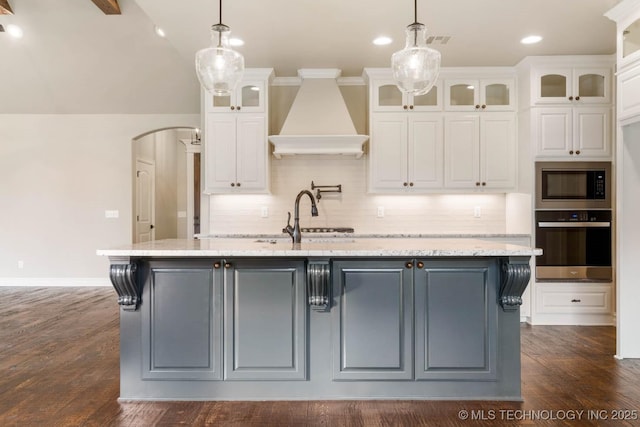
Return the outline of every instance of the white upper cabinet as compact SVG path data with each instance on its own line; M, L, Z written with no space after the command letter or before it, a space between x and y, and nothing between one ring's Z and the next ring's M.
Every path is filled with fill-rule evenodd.
M266 80L254 79L250 78L241 81L235 91L228 96L212 96L208 97L211 103L207 107L210 112L244 112L248 113L265 112L267 92L266 94Z
M441 84L436 84L427 94L417 96L409 95L401 92L393 81L388 79L382 80L374 80L371 84L371 109L376 112L383 111L389 112L410 111L439 111L442 109L441 92Z
M511 111L515 109L515 83L514 79L445 79L445 110L452 111Z
M606 67L598 68L591 68L587 67L573 68L569 67L561 68L544 67L534 69L532 87L533 91L532 98L534 104L567 104L576 105L594 103L611 103L611 69Z

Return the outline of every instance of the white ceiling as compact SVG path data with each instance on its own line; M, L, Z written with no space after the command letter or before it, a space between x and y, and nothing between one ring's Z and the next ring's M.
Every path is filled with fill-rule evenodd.
M209 45L209 27L218 21L218 0L119 0L122 15L105 15L89 0L9 0L14 12L12 16L0 15L0 25L18 24L25 32L23 39L15 40L0 32L0 113L199 113L199 87L193 68L194 52ZM294 76L299 68L329 67L342 69L342 76L361 76L363 67L388 67L391 54L404 46L404 28L413 21L413 1L407 0L224 0L223 5L223 22L231 27L232 35L241 37L247 44L237 49L244 55L247 67L274 67L277 76ZM429 34L452 36L447 45L432 45L442 53L443 66L513 66L527 55L611 54L615 53L615 24L602 15L619 0L418 0L418 20L427 26ZM539 45L523 46L518 41L531 33L545 37ZM370 42L377 35L388 35L395 40L390 46L375 46ZM167 39L161 39L153 33L154 24L166 29Z

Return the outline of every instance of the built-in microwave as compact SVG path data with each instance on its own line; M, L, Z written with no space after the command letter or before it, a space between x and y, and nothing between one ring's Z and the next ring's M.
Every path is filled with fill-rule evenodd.
M559 210L566 209L611 209L611 162L536 162L536 196L535 209L542 209Z

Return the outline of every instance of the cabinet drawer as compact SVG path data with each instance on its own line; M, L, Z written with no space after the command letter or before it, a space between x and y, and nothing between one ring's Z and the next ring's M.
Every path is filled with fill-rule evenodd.
M570 285L558 284L539 284L536 293L538 313L611 313L611 285L589 285L574 284Z

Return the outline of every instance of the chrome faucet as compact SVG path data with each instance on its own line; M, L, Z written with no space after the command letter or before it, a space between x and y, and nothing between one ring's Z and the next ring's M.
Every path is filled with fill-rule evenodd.
M315 200L313 195L310 191L306 190L301 190L297 196L295 201L294 212L294 224L292 228L290 224L291 216L291 212L288 212L288 217L287 224L283 231L289 234L292 238L294 244L301 243L301 238L302 236L300 228L299 219L299 208L300 200L304 194L308 195L311 201L311 216L318 216L318 212Z

